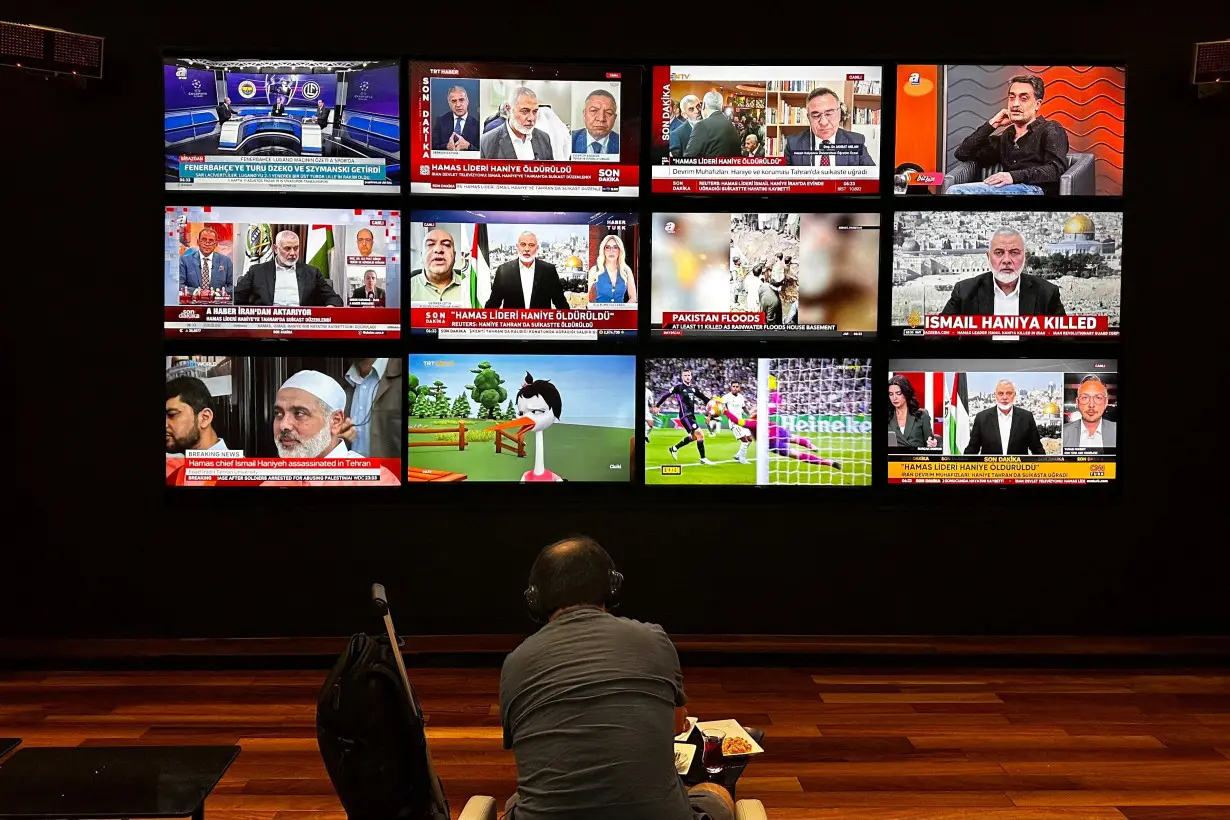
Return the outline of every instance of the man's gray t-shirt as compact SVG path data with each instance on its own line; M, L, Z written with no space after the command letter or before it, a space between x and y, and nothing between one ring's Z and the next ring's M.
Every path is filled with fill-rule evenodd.
M587 820L692 820L687 792L675 770L673 746L674 707L686 705L678 654L661 627L611 615L593 607L566 611L528 638L504 661L500 685L500 706L505 748L515 748L518 773L516 820L583 816Z

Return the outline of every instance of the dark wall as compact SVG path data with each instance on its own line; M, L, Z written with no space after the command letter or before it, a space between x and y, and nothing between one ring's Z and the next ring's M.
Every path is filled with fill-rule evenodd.
M10 309L5 318L8 447L18 451L0 560L0 635L147 636L335 635L370 626L364 606L367 584L381 579L396 598L402 630L420 633L519 632L528 628L519 599L526 572L537 547L570 531L586 531L608 545L628 578L626 614L661 622L673 632L932 634L1211 634L1230 628L1222 560L1224 471L1213 463L1221 426L1222 283L1227 273L1224 184L1227 101L1198 101L1189 80L1192 42L1227 36L1209 20L1106 15L1022 20L864 14L839 30L772 12L745 42L721 20L625 13L610 22L524 26L524 16L470 26L449 11L416 5L414 18L389 19L373 8L352 26L320 25L303 7L241 27L178 16L115 19L50 5L36 22L106 36L106 79L83 90L2 69L4 199L19 212L4 253ZM156 445L143 437L158 423L162 346L158 324L161 170L158 140L160 47L339 48L402 54L427 41L438 54L452 41L468 43L464 57L535 55L746 62L1077 61L1127 59L1127 264L1122 365L1136 404L1132 458L1120 499L1098 496L1059 506L1021 493L867 496L824 493L771 506L743 491L675 497L599 490L549 506L525 503L525 494L493 489L469 507L399 491L377 503L334 493L306 505L272 494L247 503L232 496L200 497L194 506L164 504Z

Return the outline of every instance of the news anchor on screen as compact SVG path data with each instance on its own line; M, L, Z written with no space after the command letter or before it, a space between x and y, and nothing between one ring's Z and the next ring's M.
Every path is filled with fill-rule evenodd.
M977 276L960 281L955 285L942 313L949 315L1065 315L1059 287L1035 275L1022 273L1026 258L1024 237L1014 229L1005 227L997 230L991 237L987 254L991 270Z
M874 166L875 162L867 150L864 135L840 128L841 108L837 94L829 88L815 88L808 94L805 104L809 126L809 130L792 135L785 140L784 156L788 165L825 167L832 166Z
M190 289L207 288L232 290L233 264L230 258L216 251L218 240L218 232L210 227L202 227L197 236L197 247L186 251L179 257L179 285Z
M1088 448L1107 449L1116 447L1116 423L1103 418L1108 402L1108 392L1106 386L1097 375L1086 375L1081 381L1078 389L1077 406L1081 416L1081 420L1065 424L1062 431L1062 444L1063 448Z
M427 233L423 243L423 268L411 272L411 304L423 302L449 304L464 307L471 307L467 273L454 269L456 257L455 240L448 231L437 228Z
M548 309L569 310L570 306L565 295L555 266L537 259L538 243L536 234L525 230L518 238L518 258L500 265L496 270L490 297L485 305L485 309Z
M625 248L621 238L615 234L609 234L601 243L598 253L598 262L588 270L588 301L593 304L630 303L635 304L637 300L637 291L633 271L626 261Z
M318 99L315 113L310 119L314 119L320 128L324 128L328 125L330 110L326 108L323 99Z
M385 288L381 288L376 285L377 277L376 271L369 269L364 272L363 284L353 290L351 299L379 300L383 301L386 296Z
M216 107L218 116L219 124L225 123L234 116L238 116L237 112L231 106L232 101L229 96L224 98L223 102L219 103Z
M981 182L952 185L945 193L957 195L1058 195L1060 179L1067 169L1069 142L1064 126L1038 115L1045 96L1045 86L1042 78L1032 75L1017 75L1010 80L1006 107L965 138L955 151L955 158L962 162L975 162L980 168L999 164L1004 170L993 174Z
M897 446L916 448L933 448L938 446L931 419L927 411L920 406L911 383L905 376L897 375L889 380L888 391L891 408L888 423L888 430L896 435Z
M996 404L980 412L974 417L968 444L963 454L968 455L1046 455L1032 412L1015 406L1016 388L1011 380L1000 379L995 386Z
M508 117L503 127L494 128L483 135L480 141L480 158L531 161L551 161L553 157L551 141L548 135L535 127L538 117L539 101L535 90L525 86L519 86L510 93Z
M615 98L610 92L597 88L586 97L582 111L585 127L572 132L572 152L579 154L619 154L619 135L614 129L617 117L617 106Z
M701 120L693 124L691 133L683 152L684 158L735 157L740 156L740 137L738 131L730 120L722 111L723 98L720 92L710 91L703 96L702 103Z
M480 141L480 128L477 118L469 112L468 94L465 88L455 84L447 90L447 99L450 110L436 118L432 130L432 149L437 150L463 151L474 150Z
M239 279L234 292L234 305L274 306L342 307L342 300L318 268L299 261L300 243L298 235L291 230L279 232L275 240L274 259L254 265Z

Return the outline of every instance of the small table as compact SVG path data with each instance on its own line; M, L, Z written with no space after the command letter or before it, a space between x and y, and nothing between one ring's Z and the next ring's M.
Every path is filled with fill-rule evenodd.
M0 738L0 759L4 758L7 754L20 745L22 741L21 738Z
M704 740L702 732L697 725L686 741L698 747L687 773L681 776L686 786L690 787L703 782L713 782L724 787L734 800L737 780L742 775L753 755L725 758L723 771L717 775L709 775L703 764ZM748 734L758 745L762 745L764 734L763 730L749 727L744 727Z
M138 746L130 747L25 748L0 764L0 820L112 820L117 818L186 817L203 820L205 800L240 752L239 746Z

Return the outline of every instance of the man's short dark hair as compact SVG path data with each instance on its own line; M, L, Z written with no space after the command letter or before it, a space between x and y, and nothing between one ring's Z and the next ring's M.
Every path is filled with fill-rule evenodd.
M812 99L821 96L833 96L838 102L840 105L840 98L835 91L825 87L818 87L809 92L805 100L805 107L809 104Z
M542 550L531 568L530 583L537 588L543 611L548 615L562 608L582 605L601 606L607 601L610 591L610 572L616 568L608 553L593 538L578 535L566 538L547 546Z
M591 98L595 96L603 97L609 100L613 107L617 107L617 101L612 93L603 89L595 89L588 94L585 99L586 103Z
M203 410L211 407L211 397L208 388L202 380L194 377L182 376L170 380L166 384L166 400L177 399L191 407L195 415L199 415Z
M1018 75L1010 78L1009 85L1016 84L1026 84L1030 85L1036 98L1040 101L1044 99L1045 95L1045 84L1041 77L1034 75Z

